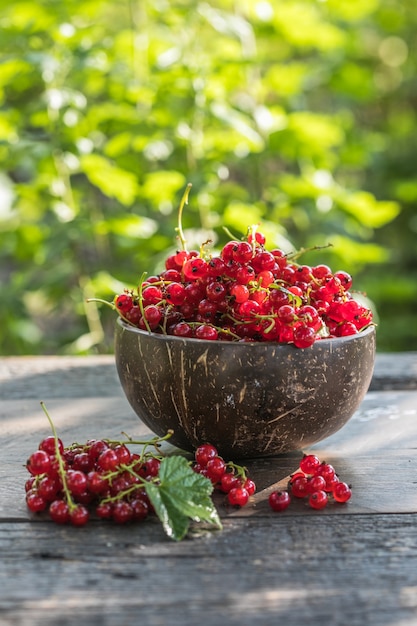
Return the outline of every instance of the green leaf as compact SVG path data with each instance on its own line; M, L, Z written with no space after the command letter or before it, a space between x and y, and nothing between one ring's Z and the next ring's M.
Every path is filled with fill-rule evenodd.
M98 187L107 196L116 198L121 204L128 205L133 202L138 190L137 179L134 174L111 164L108 160L101 156L96 154L84 155L81 159L81 168L92 184Z
M221 528L221 522L210 496L213 490L212 482L205 477L194 472L185 458L180 456L174 456L163 459L159 472L159 483L147 483L145 487L152 504L168 536L177 541L183 539L187 533L191 520L198 522L207 522Z

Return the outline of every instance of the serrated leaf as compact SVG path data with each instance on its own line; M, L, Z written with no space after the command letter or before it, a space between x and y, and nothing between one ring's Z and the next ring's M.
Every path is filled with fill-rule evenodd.
M167 535L177 541L183 539L187 532L191 520L199 522L207 522L221 528L221 522L211 497L213 486L207 478L194 472L185 458L180 456L173 456L164 459L161 463L159 474L159 483L149 483L145 485L149 497L162 524Z

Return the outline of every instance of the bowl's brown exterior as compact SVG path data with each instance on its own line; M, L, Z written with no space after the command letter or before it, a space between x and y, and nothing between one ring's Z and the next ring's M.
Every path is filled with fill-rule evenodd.
M224 458L247 458L271 455L305 448L333 434L347 422L359 406L370 384L375 360L375 329L371 327L354 336L320 340L308 349L297 349L293 345L270 343L238 343L192 339L148 333L126 325L119 319L116 326L115 353L118 374L126 396L133 409L147 426L158 435L165 435L170 428L174 431L170 442L184 450L192 450L203 442L213 443Z

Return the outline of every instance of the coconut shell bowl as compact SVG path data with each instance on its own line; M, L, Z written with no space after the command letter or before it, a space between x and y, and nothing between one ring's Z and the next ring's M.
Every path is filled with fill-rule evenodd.
M117 319L115 339L115 357L119 378L127 399L138 416L155 434L162 436L172 429L171 443L184 450L193 451L200 443L212 443L223 457L231 459L263 457L306 448L340 430L357 410L370 385L375 357L375 330L372 326L357 334L345 337L321 339L308 348L300 349L290 344L245 342L241 343L184 338L142 331Z

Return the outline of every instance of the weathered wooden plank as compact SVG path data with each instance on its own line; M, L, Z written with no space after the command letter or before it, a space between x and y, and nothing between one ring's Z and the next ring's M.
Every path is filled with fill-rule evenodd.
M354 497L347 507L333 507L325 510L325 514L371 512L417 512L417 456L415 452L417 445L417 391L403 392L370 392L359 410L342 430L312 448L323 460L333 463L341 478L354 486ZM23 496L23 486L28 475L24 467L25 460L37 447L41 439L51 431L38 401L4 401L0 406L0 442L4 456L0 468L0 519L29 519ZM125 398L50 399L46 401L59 433L67 445L75 441L84 442L91 438L103 437L118 438L123 430L136 438L147 438L151 433L133 413ZM259 492L254 499L253 506L237 511L221 507L222 516L252 516L268 510L267 497L272 488L285 486L289 474L296 470L302 452L246 462L249 472L257 483ZM300 501L294 510L301 514L310 513Z
M49 356L37 357L5 357L0 360L0 399L25 399L45 397L51 398L68 397L110 397L123 395L112 355L78 357L74 356L62 357ZM391 354L377 354L375 369L370 390L405 389L417 389L417 352Z
M417 352L404 352L402 353L377 353L374 374L372 379L370 388L371 390L408 389L417 389Z
M165 539L155 524L148 533L140 527L112 527L100 523L88 528L73 530L49 524L0 524L0 620L6 626L64 626L85 622L92 626L120 626L133 624L194 626L203 622L206 626L233 626L285 624L289 626L329 624L336 626L414 626L417 619L417 529L414 516L405 514L322 518L282 517L226 520L224 532L205 534L176 545Z
M52 398L66 398L122 396L123 392L120 386L113 355L103 356L67 357L46 356L42 357L6 357L0 360L0 399L36 399L45 397Z

